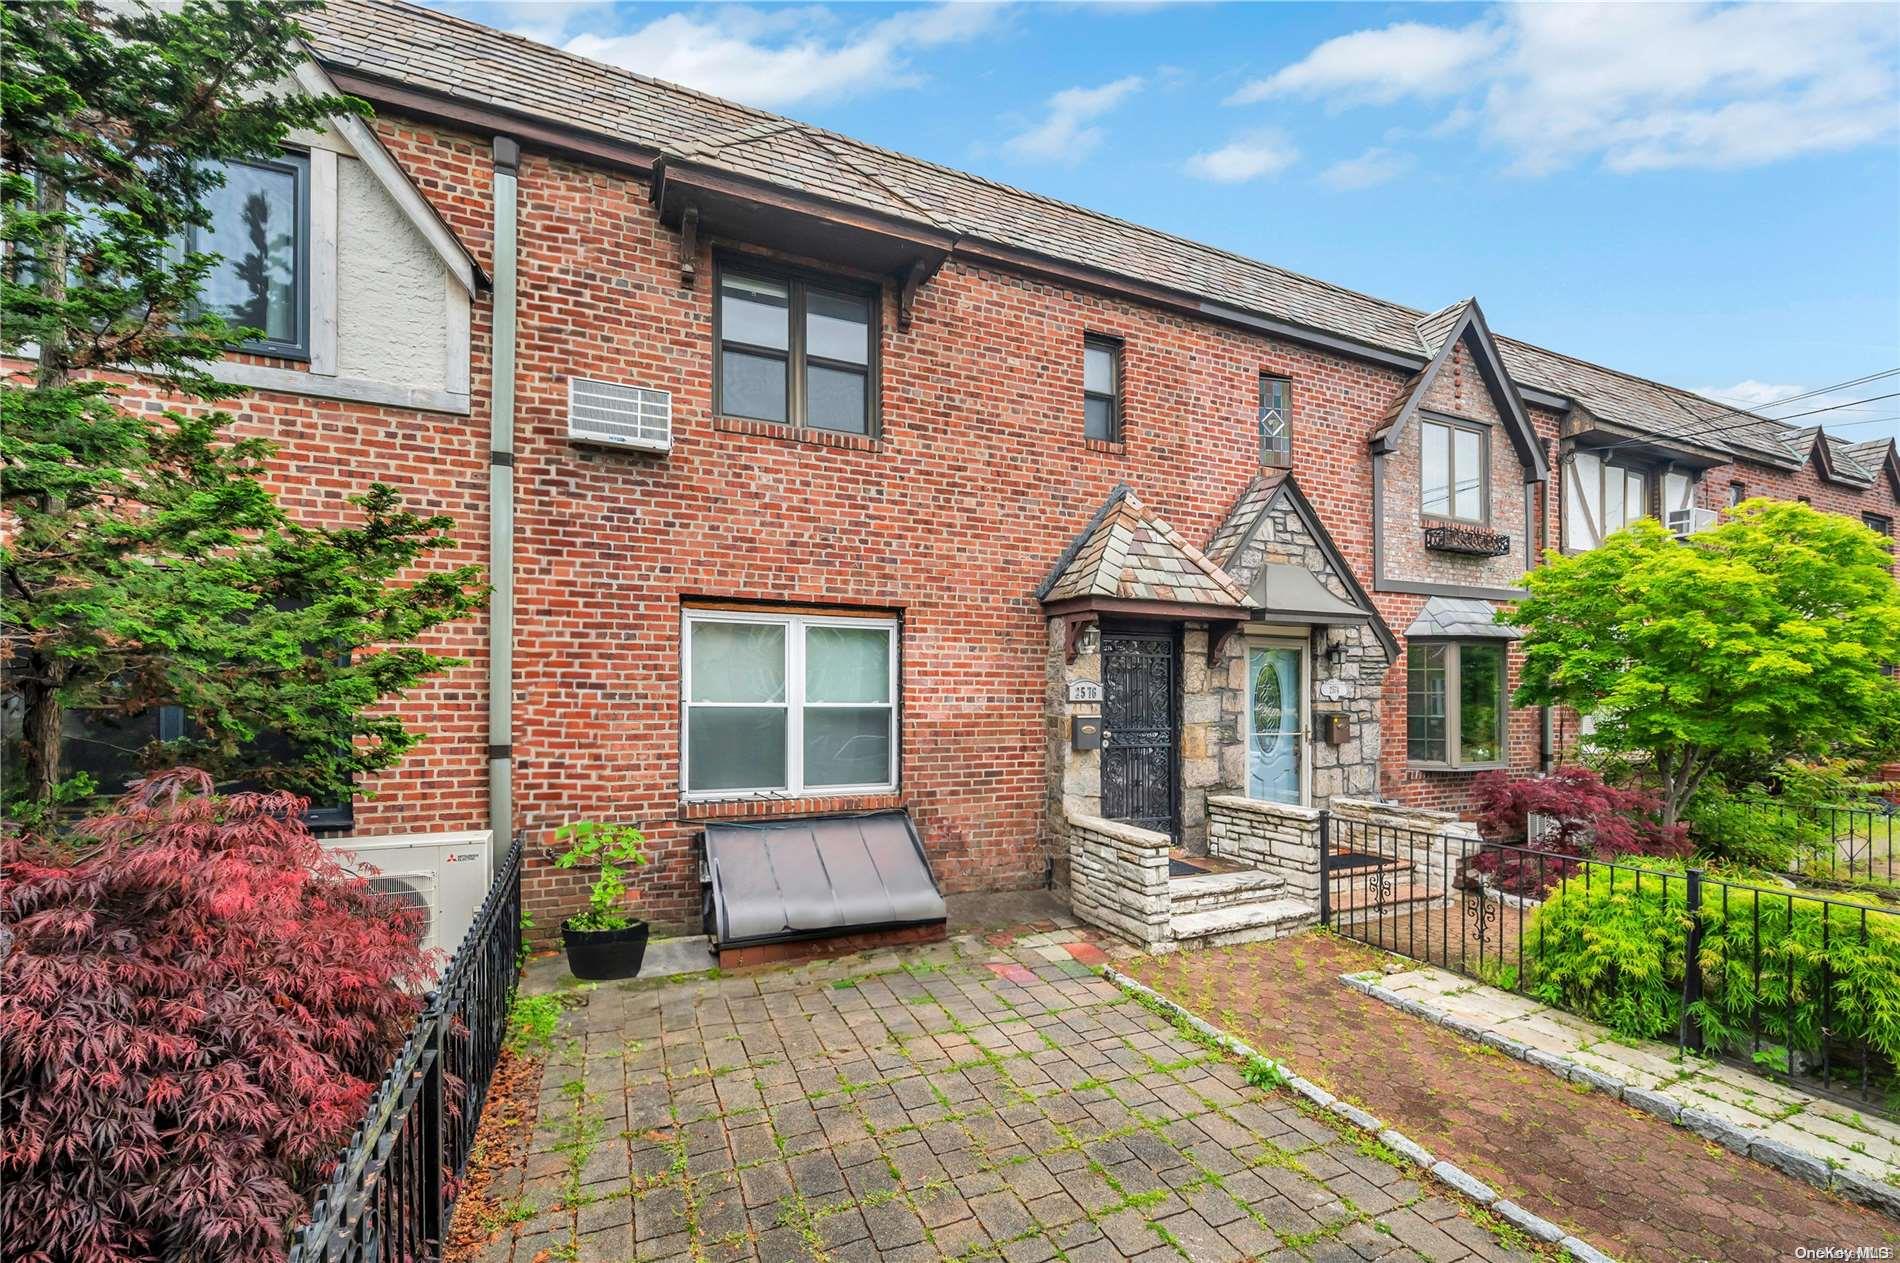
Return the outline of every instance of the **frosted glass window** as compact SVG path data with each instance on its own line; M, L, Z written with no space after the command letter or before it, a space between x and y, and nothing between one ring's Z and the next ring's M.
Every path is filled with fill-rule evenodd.
M860 628L831 625L807 627L805 662L807 702L827 703L867 702L888 703L890 699L890 656L891 632L886 627Z
M867 433L868 413L866 406L866 375L862 370L848 371L812 364L807 370L807 419L810 426L849 433Z
M694 622L691 629L692 677L691 702L786 702L786 628L779 624L753 624L719 621Z
M770 613L738 615L706 611L687 614L685 634L686 712L684 738L685 788L688 795L800 794L808 790L875 790L895 787L896 703L895 624L887 620L826 618Z

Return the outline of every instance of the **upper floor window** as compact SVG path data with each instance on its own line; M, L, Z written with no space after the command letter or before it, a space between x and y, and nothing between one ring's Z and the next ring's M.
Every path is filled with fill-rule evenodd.
M1268 466L1291 467L1291 384L1288 378L1262 374L1259 379L1258 416L1260 463Z
M185 243L187 250L223 256L203 279L198 304L234 325L261 331L261 337L241 344L239 349L285 358L309 358L309 316L308 281L310 248L307 155L287 155L280 159L225 163L225 183L204 200L209 226L188 228Z
M1113 441L1121 439L1121 345L1116 340L1090 335L1084 340L1084 394L1085 438Z
M874 431L875 293L845 282L831 282L746 265L720 268L716 317L715 411L722 415L866 435Z
M1424 516L1483 523L1488 517L1488 436L1483 429L1426 419L1421 425L1421 506Z
M737 797L847 791L861 793L895 788L897 735L897 625L892 619L805 616L762 612L687 611L684 631L682 784L688 797Z
M1507 647L1503 641L1413 642L1407 646L1408 762L1454 769L1504 765L1507 715L1506 675Z
M1741 482L1730 482L1728 493L1728 507L1733 508L1740 505L1747 497L1747 490L1745 484Z
M1890 517L1866 512L1863 516L1863 523L1874 532L1884 537L1891 537L1894 523Z
M1650 513L1652 475L1644 470L1618 465L1585 448L1572 453L1562 491L1565 503L1564 545L1571 550L1586 550L1599 546L1607 536Z

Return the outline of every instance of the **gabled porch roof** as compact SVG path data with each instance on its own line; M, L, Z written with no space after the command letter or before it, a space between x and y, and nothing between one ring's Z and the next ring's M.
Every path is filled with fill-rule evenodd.
M1247 617L1251 609L1246 589L1179 534L1124 486L1118 486L1064 553L1036 594L1049 614L1091 609L1107 612L1148 613L1181 618L1240 620Z

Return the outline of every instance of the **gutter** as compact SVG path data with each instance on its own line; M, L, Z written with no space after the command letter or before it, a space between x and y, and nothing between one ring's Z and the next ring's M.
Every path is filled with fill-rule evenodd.
M517 184L520 146L512 137L497 135L493 141L493 333L489 452L489 563L492 594L489 609L488 731L489 813L492 852L499 863L514 834L512 782L512 699L514 642L514 429L517 322Z

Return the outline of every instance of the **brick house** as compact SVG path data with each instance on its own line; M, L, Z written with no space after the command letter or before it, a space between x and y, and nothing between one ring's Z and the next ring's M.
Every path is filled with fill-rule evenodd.
M1537 772L1569 736L1564 722L1507 703L1519 656L1492 613L1547 548L1587 548L1631 516L1654 513L1693 530L1739 495L1797 496L1892 529L1900 470L1891 442L1852 444L1493 334L1474 299L1424 313L401 3L335 0L313 20L311 79L371 100L377 118L297 141L283 195L300 222L284 343L232 357L247 428L283 443L281 487L297 511L324 518L372 476L458 521L461 544L441 564L482 563L498 589L489 617L439 632L439 645L469 661L401 703L430 739L334 823L357 834L521 829L529 841L528 900L544 930L578 900L579 875L554 871L542 850L563 821L602 817L639 823L656 848L638 891L653 921L685 927L701 914L696 838L708 822L906 808L947 892L1068 882L1073 819L1119 822L1195 851L1209 846L1210 802L1252 798L1307 810L1342 798L1459 811L1479 768Z

